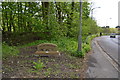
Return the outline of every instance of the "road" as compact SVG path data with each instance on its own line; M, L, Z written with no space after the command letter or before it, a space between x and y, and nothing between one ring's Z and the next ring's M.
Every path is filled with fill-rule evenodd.
M108 36L101 36L103 37L98 37L93 40L92 45L93 52L92 53L89 57L88 64L88 68L86 72L86 78L118 78L120 74L118 74L120 71L119 67L120 65L117 64L120 64L119 61L120 61L118 56L120 45L119 47L120 43L120 40L118 36L115 38L111 38Z
M103 50L109 54L112 58L118 62L118 47L120 47L119 44L120 46L120 39L119 41L118 37L114 38L110 38L109 36L102 36L101 38L97 40L98 43Z

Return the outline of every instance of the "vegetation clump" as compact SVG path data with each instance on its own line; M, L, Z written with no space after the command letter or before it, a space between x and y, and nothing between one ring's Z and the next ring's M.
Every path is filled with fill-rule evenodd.
M32 67L37 70L41 70L44 66L45 67L43 62L41 62L40 60L37 62L33 62L34 66Z
M2 45L2 54L3 58L5 58L11 56L17 56L19 52L19 49L15 46L10 46L3 42Z

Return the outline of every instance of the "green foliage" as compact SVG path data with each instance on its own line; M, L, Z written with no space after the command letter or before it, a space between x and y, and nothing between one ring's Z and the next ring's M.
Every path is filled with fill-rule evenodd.
M81 52L76 52L77 50L77 45L78 47L77 41L79 30L79 19L80 11L79 2L36 2L3 2L2 5L2 16L3 16L2 20L3 24L2 23L3 33L3 39L10 45L14 45L18 46L23 47L41 44L42 43L52 43L57 44L60 51L65 51L71 53L72 55L79 56L85 56L85 53L89 51L91 49L90 44L91 46L91 40L96 36L92 36L86 40L87 36L91 34L95 34L103 30L98 30L100 29L97 25L95 20L93 20L89 17L90 11L90 3L86 2L83 3L82 24L82 41L83 43ZM14 48L13 46L13 48L9 50L10 52L10 54ZM16 53L12 53L13 54L17 53L15 52ZM10 35L8 34L11 33ZM25 44L27 45L22 45Z
M5 58L9 56L17 56L19 52L18 48L14 46L9 46L5 43L3 41L2 46L2 54L3 58Z
M34 66L32 67L35 68L36 70L40 70L44 67L45 67L43 63L42 61L41 63L40 59L38 62L33 62Z
M3 32L12 32L16 33L17 32L21 33L26 32L41 32L41 37L44 38L52 38L69 37L75 38L78 36L79 26L79 2L71 2L73 3L68 2L62 3L64 2L55 2L57 3L49 2L44 3L36 2L3 2L2 5L2 11L3 19L2 17L3 25L2 23ZM95 25L94 21L90 21L89 16L90 10L89 5L91 5L87 2L84 2L83 5L83 29L86 28L85 31L89 31L89 27L91 22ZM86 34L90 32L84 32L83 30L83 34ZM93 29L96 29L94 26ZM49 6L49 10L48 8Z
M38 40L32 43L30 43L19 47L25 47L29 46L36 45L43 43L52 43L57 45L59 49L59 51L64 51L69 53L73 56L80 57L84 57L86 53L90 51L91 49L91 43L92 39L98 36L99 35L93 35L89 36L86 42L82 43L82 51L77 51L78 45L78 44L77 40L72 38L62 37L58 39L53 39L49 41L45 40Z
M90 44L83 43L82 46L82 48L86 51L84 52L88 52L92 49L91 48Z
M77 57L84 57L86 54L87 53L91 50L91 43L93 39L93 38L98 37L98 34L94 35L88 36L88 38L86 42L82 43L82 50L80 51L74 51L70 54Z
M59 50L61 51L65 51L70 52L68 51L73 52L77 50L77 41L75 39L64 37L62 37L58 39L53 39L49 41L47 40L38 40L31 43L29 43L18 47L21 48L22 47L23 48L24 47L36 45L43 43L52 43L58 45ZM72 44L72 45L71 46L71 44Z

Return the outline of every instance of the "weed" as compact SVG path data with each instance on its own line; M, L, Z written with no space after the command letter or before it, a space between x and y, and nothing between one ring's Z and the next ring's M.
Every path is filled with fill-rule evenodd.
M44 72L45 76L47 76L51 73L48 72Z
M51 61L55 62L55 59L51 59Z
M43 68L44 67L45 67L43 63L42 61L41 63L40 59L38 62L33 62L34 65L33 68L36 68L34 69L39 70Z
M79 68L80 65L70 64L65 64L65 66L70 67L68 68L74 69Z
M54 64L55 67L58 68L61 66L58 64Z
M50 68L49 67L45 73L44 71L45 77L46 75L48 78L51 73L52 69Z
M13 71L13 68L12 68L8 66L4 66L6 71Z

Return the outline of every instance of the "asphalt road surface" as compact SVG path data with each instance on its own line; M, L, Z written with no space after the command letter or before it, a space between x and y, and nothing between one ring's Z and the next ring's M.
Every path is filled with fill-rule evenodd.
M108 36L101 36L103 37L98 37L93 40L92 45L93 52L90 56L88 62L88 70L86 72L86 78L118 78L120 74L117 74L120 72L119 65L118 66L119 62L119 58L118 56L120 45L119 47L120 43L120 38L119 40L118 36L115 38L111 38Z

